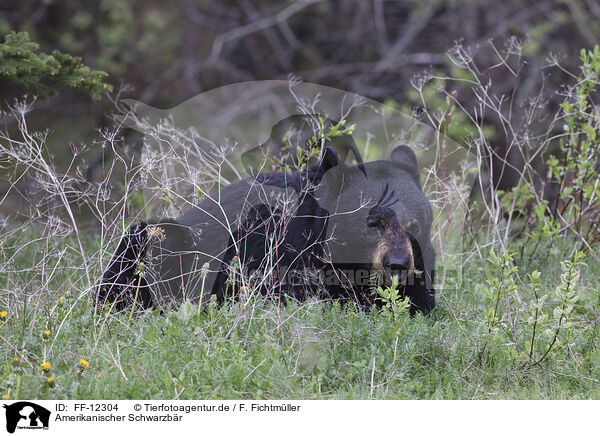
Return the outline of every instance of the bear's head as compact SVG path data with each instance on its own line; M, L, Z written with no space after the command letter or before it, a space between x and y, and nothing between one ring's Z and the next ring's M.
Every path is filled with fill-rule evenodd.
M427 313L433 308L434 302L432 281L435 258L434 250L430 239L432 219L431 207L422 190L417 157L410 147L402 144L393 150L389 159L365 163L364 165L350 165L340 160L325 172L315 192L319 206L328 211L329 219L327 236L329 260L333 266L351 265L379 271L388 285L392 275L398 275L403 283L405 294L411 297L412 311L419 309ZM333 151L329 149L327 159L331 160Z

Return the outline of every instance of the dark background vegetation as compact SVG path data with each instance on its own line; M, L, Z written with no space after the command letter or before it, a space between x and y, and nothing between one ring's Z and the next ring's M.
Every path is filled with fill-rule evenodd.
M109 81L123 97L138 99L160 108L172 107L201 92L232 83L250 80L284 79L293 74L304 80L347 90L379 100L406 101L411 77L425 69L450 74L451 66L444 54L458 41L473 50L478 61L493 76L498 57L489 42L502 48L512 35L525 42L526 66L520 77L519 95L508 95L521 100L531 96L551 53L556 53L566 69L576 71L580 48L593 48L600 34L600 4L594 0L502 1L463 0L403 1L364 0L239 1L203 0L194 1L104 0L91 2L80 0L4 0L0 5L0 35L11 31L27 31L46 53L56 49L78 56L89 66L110 73ZM36 113L36 123L57 129L58 141L86 139L92 129L106 124L111 102L104 99L91 105L87 97L64 88L58 96L44 103L45 111ZM514 79L506 69L499 70L493 79L494 92L499 95L512 89ZM22 90L0 79L0 92L5 102L22 94ZM559 74L545 87L549 95L558 90L561 78ZM471 95L462 97L465 107L472 107Z

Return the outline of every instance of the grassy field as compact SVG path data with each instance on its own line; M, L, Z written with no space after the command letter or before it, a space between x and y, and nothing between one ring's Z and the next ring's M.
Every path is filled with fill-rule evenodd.
M438 293L438 304L431 317L410 317L400 303L393 303L390 310L360 310L352 305L335 302L309 301L279 306L255 298L218 307L213 304L201 310L187 302L178 307L133 314L96 310L84 284L80 257L69 247L75 244L68 238L52 242L31 231L14 237L10 249L2 249L5 270L0 279L0 391L5 399L418 399L549 399L600 398L600 359L598 331L600 299L600 269L590 257L568 268L572 242L560 240L520 248L518 240L513 261L489 255L485 261L473 256L457 284ZM90 238L84 245L93 259L98 242ZM92 268L91 276L100 274Z

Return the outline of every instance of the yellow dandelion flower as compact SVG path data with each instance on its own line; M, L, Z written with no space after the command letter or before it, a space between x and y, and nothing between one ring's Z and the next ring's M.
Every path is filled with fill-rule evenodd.
M88 369L90 365L89 362L84 359L80 359L79 363L81 367L85 368L83 369Z
M0 319L4 319L6 318L8 314L7 311L0 311Z
M44 330L42 333L42 335L44 339L48 339L50 335L51 332L48 330Z
M12 363L16 365L20 364L20 359L17 357L13 357L12 359Z
M43 371L46 372L50 371L51 368L51 364L48 362L43 362L40 366Z
M3 399L1 400L8 400L10 399L10 395L8 394L3 394L1 398Z
M63 297L59 297L58 300L58 304L61 305L63 304L64 299Z
M55 381L54 377L50 377L46 379L47 383L50 387L53 387L55 385Z
M143 261L140 261L136 269L135 274L142 277L145 275L145 265Z
M97 378L99 379L100 378L102 374L101 373L97 373Z

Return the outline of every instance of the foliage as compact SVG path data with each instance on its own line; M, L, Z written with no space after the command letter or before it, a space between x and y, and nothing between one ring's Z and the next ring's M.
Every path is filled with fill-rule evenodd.
M94 99L99 99L103 93L112 91L112 86L103 81L109 75L102 71L91 70L88 66L84 65L81 57L76 57L54 50L51 54L39 53L39 45L31 41L27 32L10 32L5 37L4 41L0 46L0 78L10 81L24 88L24 90L42 99L46 99L58 94L57 90L41 82L49 80L56 83L74 88L90 96Z
M392 325L394 325L399 322L399 318L406 315L410 306L410 300L407 296L403 299L398 288L399 284L399 276L393 275L390 286L377 286L376 291L378 298L383 304L383 311L389 313L391 319Z
M451 89L451 80L443 79L439 76L433 79L431 73L427 73L413 78L413 88L407 91L406 96L407 103L400 106L400 110L406 113L412 112L413 116L435 127L445 141L449 139L466 148L470 147L469 138L477 134L478 129L464 112L460 110L459 106L455 100L456 92ZM470 74L457 68L452 68L452 80L460 80L465 82L467 87L472 78ZM494 137L494 127L486 124L482 126L483 133L488 140Z
M522 364L527 367L539 365L549 359L552 353L557 353L561 344L558 339L560 334L570 336L575 332L573 310L579 298L577 289L580 284L580 271L585 255L579 251L575 252L571 258L560 262L562 271L558 285L556 285L553 300L550 292L545 290L546 286L541 283L541 271L535 270L527 275L530 294L523 296L516 281L520 277L519 269L514 263L513 254L504 252L499 256L491 250L487 260L486 271L487 276L485 292L491 303L487 313L489 335L503 334L514 348L515 358L523 360ZM480 358L483 358L488 342L486 340L480 350ZM530 314L525 320L522 314Z
M471 45L502 34L527 39L526 51L536 57L535 64L544 63L544 54L553 51L567 54L574 53L594 39L600 24L593 4L552 0L544 4L543 11L535 9L531 14L521 14L522 5L518 3L503 3L492 9L485 0L420 2L413 0L397 4L347 0L343 5L338 2L306 2L302 4L257 0L251 4L210 0L164 3L147 0L104 0L93 2L78 0L32 0L7 6L0 20L0 29L27 29L34 39L46 46L58 46L75 55L94 57L99 68L125 80L157 101L173 98L180 101L201 89L211 89L233 81L277 78L300 71L306 80L320 83L324 81L343 89L351 89L360 94L403 101L410 76L417 70L432 65L443 66L443 54L458 38ZM512 18L498 21L498 16Z
M355 125L345 126L346 120L342 119L337 123L329 127L325 127L325 121L322 116L317 117L318 127L317 133L310 138L305 148L301 147L295 147L296 155L297 169L306 168L312 158L317 157L321 154L324 146L334 138L347 135L351 135L355 128ZM284 143L287 148L287 153L293 152L289 148L293 146L284 138ZM289 166L286 170L290 170Z
M530 301L532 313L527 322L532 326L531 341L528 358L536 365L548 359L550 352L555 352L559 333L566 329L572 332L573 324L571 316L575 305L579 298L577 288L580 277L580 269L585 255L579 251L574 254L572 259L561 262L563 272L560 276L560 282L555 289L557 303L552 312L552 317L545 311L544 302L548 294L539 296L540 272L535 270L529 275L530 287L535 299ZM546 326L543 332L550 339L540 357L535 357L536 333ZM546 322L549 318L552 321Z
M590 251L600 242L598 214L600 210L600 180L597 173L600 168L600 141L597 134L599 126L595 101L600 74L600 48L581 50L579 75L569 73L571 78L563 83L563 100L549 117L548 110L556 96L548 92L545 81L559 79L567 70L551 55L549 68L553 68L533 92L536 98L522 97L522 76L532 59L524 55L526 43L513 37L501 49L492 42L488 43L497 56L494 66L483 64L475 49L457 44L448 54L452 63L451 74L426 73L416 77L412 82L414 89L411 94L420 104L421 117L436 130L436 139L443 147L449 138L467 146L472 153L478 174L472 194L471 231L473 236L483 230L504 253L513 242L511 238L522 237L537 248L542 241L552 241L570 232L578 238L583 250ZM497 92L495 79L503 74L511 74L515 79L509 87ZM477 101L472 109L463 105L467 94Z
M600 167L600 143L598 110L593 99L600 77L600 48L596 45L593 50L581 50L582 71L575 86L561 106L564 117L564 137L560 144L561 157L551 156L548 162L550 174L559 182L559 199L553 212L556 220L560 220L562 225L577 233L584 232L584 238L590 246L600 241L599 222L596 215L600 209L600 181L598 174ZM589 220L595 216L596 220Z

